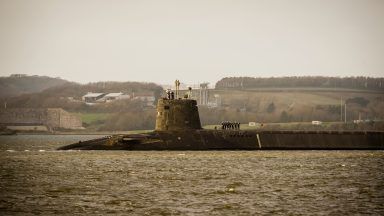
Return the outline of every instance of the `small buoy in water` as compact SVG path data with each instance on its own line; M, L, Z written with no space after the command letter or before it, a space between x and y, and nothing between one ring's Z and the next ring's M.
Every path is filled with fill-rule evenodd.
M29 152L29 150L24 150L25 152Z
M15 150L5 150L8 152L15 152Z
M45 152L45 150L39 150L39 152Z

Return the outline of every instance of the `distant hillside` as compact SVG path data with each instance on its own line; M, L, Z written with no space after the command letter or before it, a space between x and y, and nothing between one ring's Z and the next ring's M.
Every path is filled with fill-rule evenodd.
M63 97L72 97L76 99L81 99L82 96L89 92L99 92L103 93L120 92L127 94L133 94L137 95L144 94L150 94L154 95L157 94L161 94L163 90L162 87L154 83L134 82L125 82L108 81L104 82L98 82L85 84L69 83L59 86L55 87L45 90L42 94L46 96L53 95Z
M359 119L378 122L384 120L384 94L380 87L381 78L365 78L367 84L363 84L366 88L361 87L362 78L348 79L350 83L356 82L354 88L344 83L331 88L324 79L324 77L314 77L306 79L302 78L254 78L226 78L218 82L217 89L210 89L208 95L209 104L214 104L218 106L199 106L201 121L203 125L217 125L224 121L236 121L246 124L251 121L266 124L284 122L310 122L314 120L326 122L344 121L346 115L348 123L353 124L352 120ZM82 119L87 130L106 130L114 131L144 129L153 129L157 113L154 107L146 105L144 101L138 100L118 100L107 103L88 105L81 101L82 96L90 92L110 93L119 92L133 96L151 95L158 99L164 92L162 87L153 83L127 82L101 82L85 84L70 83L68 82L61 85L51 87L36 93L25 94L0 100L0 104L10 108L62 108L67 111L79 115ZM264 84L253 85L251 81L266 79ZM199 101L199 91L195 90L192 95ZM329 82L335 82L334 78L329 78ZM288 84L287 80L293 80L293 84ZM242 87L238 84L239 80L242 80ZM376 82L376 87L368 88L374 84ZM222 84L227 87L219 86ZM0 106L1 110L4 106Z
M344 78L336 77L308 76L301 77L274 77L266 78L244 77L228 77L224 78L217 82L215 88L218 89L244 89L267 88L330 88L334 89L338 88L351 89L365 90L378 91L384 91L384 78L358 77L342 77Z
M128 100L117 101L114 103L108 103L95 106L88 106L83 102L81 102L83 96L89 92L107 93L120 92L131 95L152 95L157 99L161 94L163 90L162 87L153 83L125 82L99 82L95 83L83 84L72 83L68 83L46 89L38 93L26 94L6 99L7 107L12 108L62 108L68 111L83 112L91 111L104 112L113 112L123 110L129 110L131 106L137 107L137 102Z
M384 120L384 95L380 92L354 91L307 91L303 90L287 91L276 91L271 88L269 92L267 87L264 91L256 90L213 90L209 92L211 101L220 101L220 107L214 108L199 107L202 124L216 124L223 121L238 121L242 123L246 123L251 121L258 122L310 122L314 120L329 122L344 121L346 115L349 122L356 119ZM345 112L345 104L347 104L347 109Z
M0 98L16 96L24 94L40 92L51 87L58 86L69 83L68 81L58 78L53 78L45 76L38 76L16 75L12 75L9 77L0 77Z
M83 126L92 131L101 129L104 130L124 130L147 129L153 129L155 122L155 108L148 106L146 101L138 100L118 100L106 103L102 103L93 105L87 105L82 101L82 97L89 92L109 93L120 92L133 96L154 96L157 101L163 91L162 87L153 83L127 82L99 82L95 83L82 84L72 83L66 83L62 85L49 88L37 93L25 94L0 100L1 104L6 104L7 108L60 108L80 116L83 120ZM1 105L0 109L4 108Z

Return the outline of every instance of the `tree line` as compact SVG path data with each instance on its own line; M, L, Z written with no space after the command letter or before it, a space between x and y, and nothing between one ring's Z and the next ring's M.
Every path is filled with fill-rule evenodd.
M301 87L324 88L343 88L352 89L367 90L384 91L384 78L377 78L358 76L360 77L334 77L312 76L293 76L289 77L271 77L267 78L253 77L227 77L220 80L216 83L215 88L218 89L240 89L263 88L267 87L282 88L294 88Z

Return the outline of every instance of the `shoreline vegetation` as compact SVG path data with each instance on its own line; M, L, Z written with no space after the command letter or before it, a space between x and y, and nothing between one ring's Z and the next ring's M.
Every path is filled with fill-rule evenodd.
M384 122L360 123L329 122L324 122L320 125L314 125L310 122L291 122L287 123L257 123L253 126L249 126L248 124L240 124L240 130L255 130L266 131L264 130L273 131L277 130L288 131L364 131L384 131ZM41 135L108 135L125 134L129 134L146 133L154 131L153 129L145 130L112 131L94 131L85 129L83 130L67 130L45 131L47 132L28 130L30 131L23 131L9 130L4 128L0 131L0 135L34 135L32 134ZM213 130L221 130L221 125L204 125L202 129Z
M220 128L220 124L225 121L242 123L241 129L286 130L384 130L383 122L384 118L384 78L356 77L279 77L263 78L241 77L227 77L220 80L215 84L215 88L209 89L208 98L205 105L199 105L199 112L202 125L209 129ZM153 83L125 82L102 82L82 84L36 76L30 77L0 77L2 93L0 101L4 106L0 107L0 111L15 108L60 108L80 118L85 129L77 131L73 130L53 130L46 128L46 132L31 131L26 133L68 134L98 134L125 133L129 131L146 131L154 128L156 116L156 102L158 98L164 97L164 87ZM90 92L102 92L106 93L119 92L130 95L132 99L118 100L105 103L86 104L81 97ZM144 100L133 99L141 95L152 95L156 100L151 104ZM192 97L199 102L200 90L195 88L192 92ZM0 134L13 134L12 130L0 130ZM251 128L247 125L250 121L259 124ZM321 121L322 125L311 125L311 121ZM38 86L38 79L45 81L44 86ZM182 90L181 95L186 94L187 90ZM262 123L263 127L259 128Z

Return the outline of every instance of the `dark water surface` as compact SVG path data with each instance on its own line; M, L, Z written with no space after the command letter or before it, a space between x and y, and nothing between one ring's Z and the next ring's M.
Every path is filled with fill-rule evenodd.
M356 215L363 214L384 215L384 151L204 151L161 151L137 152L119 151L55 151L54 149L62 145L99 136L49 135L21 135L17 136L0 136L0 215L53 214L77 214L164 215L334 215Z

